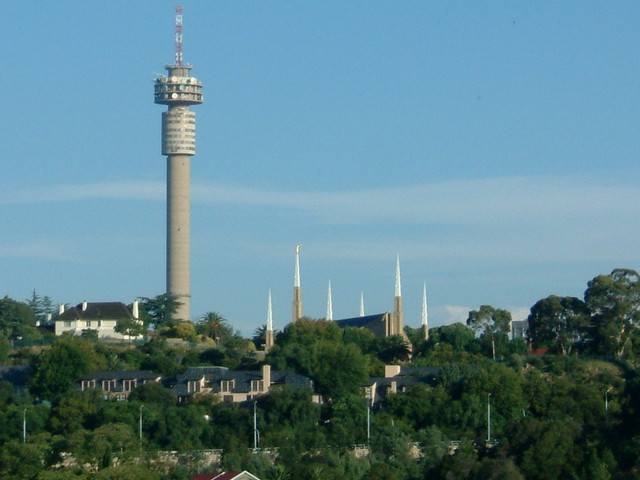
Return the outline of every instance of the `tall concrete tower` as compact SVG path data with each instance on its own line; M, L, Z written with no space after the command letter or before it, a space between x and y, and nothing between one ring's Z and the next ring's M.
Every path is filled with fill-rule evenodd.
M161 75L155 79L155 103L169 106L168 110L162 114L162 154L167 156L167 248L166 289L180 304L175 317L181 320L190 320L190 158L195 154L196 114L189 110L189 106L203 103L202 83L190 74L192 66L183 62L182 51L182 6L177 6L176 13L175 63L165 66L168 75Z

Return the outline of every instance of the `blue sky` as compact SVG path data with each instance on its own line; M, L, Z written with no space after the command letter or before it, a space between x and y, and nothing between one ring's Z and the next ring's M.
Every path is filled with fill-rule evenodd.
M484 304L511 309L518 319L538 300L551 294L582 296L589 279L618 267L639 269L640 157L640 2L604 2L302 1L184 1L184 57L205 85L205 104L195 107L198 121L197 155L192 159L192 316L216 310L246 335L265 322L268 291L272 291L275 328L290 322L295 244L300 244L304 314L317 318L325 316L327 284L332 281L334 319L357 315L362 291L367 314L392 310L396 254L400 254L406 324L419 326L423 283L427 285L432 326L465 319L468 311ZM33 289L61 304L87 301L125 301L165 291L165 158L160 153L160 116L165 107L153 103L153 78L174 60L174 1L0 2L0 25L4 70L0 140L3 152L0 199L4 228L0 229L0 294L25 300Z

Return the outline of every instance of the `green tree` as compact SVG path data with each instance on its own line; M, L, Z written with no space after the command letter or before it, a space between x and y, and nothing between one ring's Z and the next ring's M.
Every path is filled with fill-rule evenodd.
M32 308L34 315L35 320L44 324L48 319L51 316L55 313L55 309L52 301L50 297L46 296L42 297L38 295L35 289L34 289L30 298L26 300L26 303Z
M129 337L129 338L136 337L140 336L147 332L143 322L137 319L129 318L123 318L118 320L115 328L115 332L120 333Z
M32 362L32 368L33 372L29 380L29 388L32 393L40 398L51 399L67 391L77 377L103 368L106 363L105 357L96 351L94 344L83 339L69 336L64 336L57 339L48 350L43 350Z
M160 382L148 382L139 386L130 394L129 399L130 402L138 401L145 404L152 403L167 407L175 406L177 402L177 398L171 389L164 387Z
M498 355L506 353L508 341L508 335L512 318L509 311L502 309L497 309L488 305L482 305L479 310L470 311L468 316L467 323L482 338L483 351L494 358Z
M559 348L562 354L570 354L573 348L581 339L584 333L588 316L588 310L584 302L574 297L561 297L553 295L541 300L531 307L531 312L528 318L528 335L534 347Z
M484 335L489 333L504 332L508 332L510 327L511 319L511 314L508 310L498 309L488 305L483 305L477 310L470 311L467 320L467 324L475 331L479 334Z
M11 339L23 338L26 339L41 337L39 333L35 328L35 318L33 310L27 303L20 302L6 296L0 300L0 338Z
M585 301L591 313L590 325L593 348L597 353L619 356L624 355L630 343L640 324L640 276L636 271L628 269L614 269L610 275L599 275L589 282L585 294Z
M218 343L228 337L234 335L233 327L230 325L227 319L217 312L207 312L200 318L196 327L199 334L204 335L214 340Z
M367 359L355 345L332 342L322 342L317 345L313 355L314 361L308 373L315 381L318 391L327 399L337 399L346 395L359 393L362 385L367 379Z
M162 326L169 325L175 321L174 316L180 304L176 297L168 293L166 293L151 298L145 297L140 297L144 319L146 323L157 329Z

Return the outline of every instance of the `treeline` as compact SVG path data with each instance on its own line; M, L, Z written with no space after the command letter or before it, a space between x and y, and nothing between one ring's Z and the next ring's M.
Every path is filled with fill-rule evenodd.
M48 348L7 350L3 363L32 367L27 390L16 395L11 384L0 383L0 477L8 479L182 479L199 472L197 458L187 454L203 449L223 449L222 469L246 469L266 480L303 478L358 480L382 478L404 480L435 479L640 479L640 385L635 364L640 281L632 270L618 270L589 282L583 303L564 302L578 315L557 315L557 308L539 308L539 303L555 305L549 298L536 303L529 319L533 346L550 350L547 355L532 355L525 340L510 341L507 334L508 312L487 305L469 313L468 323L433 328L426 342L418 329L407 329L410 346L400 337L377 338L364 329L339 329L334 322L306 319L277 334L275 347L264 358L255 352L254 342L243 338L217 313L188 328L191 340L201 340L197 348L173 344L160 335L139 345L113 346L88 338L60 337ZM256 414L261 448L278 448L278 458L254 452L253 405L224 405L211 396L201 396L179 406L172 391L157 383L136 388L128 402L107 401L99 392L73 389L73 378L96 370L149 369L171 377L193 365L211 364L257 370L264 361L277 370L292 370L311 377L324 403L313 403L311 390L283 388L257 399ZM418 383L403 392L388 395L369 412L362 389L369 377L382 375L385 363L439 367L441 371L432 385ZM176 465L158 462L157 451L174 450L185 454ZM156 323L156 331L168 336L177 326L168 315ZM349 446L369 442L370 455L356 458ZM0 328L19 328L15 321L0 315ZM572 335L559 334L563 325L576 326ZM535 323L549 325L539 334ZM259 344L262 331L257 331L254 341ZM370 412L370 438L366 437ZM5 298L0 304L16 302Z

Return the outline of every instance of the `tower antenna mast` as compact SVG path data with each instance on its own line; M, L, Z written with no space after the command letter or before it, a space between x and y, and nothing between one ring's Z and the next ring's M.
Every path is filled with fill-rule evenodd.
M182 44L183 22L183 7L179 4L176 8L175 33L175 62L176 66L183 66L183 48Z

